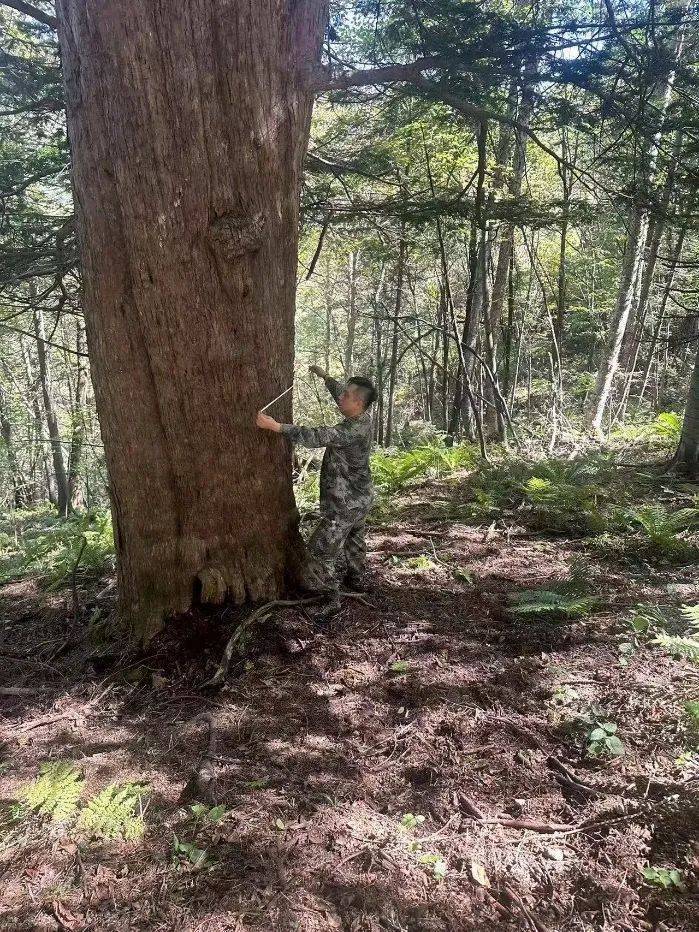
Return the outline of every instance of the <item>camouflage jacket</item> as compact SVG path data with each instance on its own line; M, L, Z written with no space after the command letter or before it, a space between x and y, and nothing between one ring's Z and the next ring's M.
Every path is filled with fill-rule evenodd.
M353 419L346 418L334 426L304 427L284 423L281 428L283 434L295 444L310 448L326 447L320 474L320 497L321 513L356 510L368 510L373 500L373 490L369 461L373 433L371 416L368 411ZM337 402L345 386L333 379L328 379L325 384Z

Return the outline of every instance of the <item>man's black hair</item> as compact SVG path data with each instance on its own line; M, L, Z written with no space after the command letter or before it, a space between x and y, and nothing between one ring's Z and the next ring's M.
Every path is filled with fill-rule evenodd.
M372 381L363 377L353 377L348 380L348 386L351 385L359 389L364 401L364 405L365 409L369 408L376 399L377 395L377 391Z

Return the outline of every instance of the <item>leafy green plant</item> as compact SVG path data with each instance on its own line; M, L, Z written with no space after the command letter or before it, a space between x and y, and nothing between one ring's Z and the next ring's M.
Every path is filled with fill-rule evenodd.
M411 670L408 661L399 660L392 663L389 668L390 673L398 675L407 673Z
M402 817L399 824L400 824L401 828L411 831L424 823L425 819L423 815L407 812Z
M20 798L27 808L41 815L47 815L57 822L68 821L74 816L82 790L84 781L80 772L73 763L65 761L52 761L41 765L39 776L20 792Z
M425 554L407 558L402 558L396 555L391 558L390 562L398 567L399 571L404 572L412 572L433 569L438 565L428 556Z
M587 739L587 752L590 757L620 756L624 754L623 744L617 734L618 727L616 723L607 721L598 723L589 733Z
M437 880L442 880L446 876L447 870L446 860L439 854L428 852L419 853L418 860L420 864L430 867L433 875Z
M642 643L646 641L655 630L664 630L667 619L661 610L656 606L649 606L639 605L631 617L626 621L630 630L629 639L624 639L619 645L619 664L627 667L630 658L638 649Z
M0 555L0 581L35 576L48 588L56 588L64 584L78 565L76 572L79 578L97 577L107 569L113 559L114 551L111 516L107 509L73 516L67 520L58 521L54 515L39 510L29 517L14 547Z
M678 869L674 868L669 869L660 867L658 868L649 866L642 869L642 875L648 882L654 885L659 886L666 890L676 890L684 893L686 889L681 873Z
M114 783L109 785L89 801L81 813L77 823L77 828L85 833L97 838L106 839L122 837L128 841L142 836L145 826L141 810L143 798L148 789L144 784L132 783L118 784Z
M660 647L673 656L680 658L685 658L694 663L699 663L699 639L692 637L687 637L671 635L664 632L660 632L653 638L652 643Z
M203 804L195 804L190 806L191 811L197 820L216 824L223 819L227 811L224 805L219 805L210 807Z
M697 548L681 536L685 532L699 525L699 508L684 508L670 513L663 505L651 504L627 511L627 519L631 527L636 527L639 537L637 542L639 550L647 555L662 557L669 560L682 560L696 553Z
M674 446L679 442L682 428L682 419L679 414L672 412L660 412L650 426L649 431L650 435L667 441Z
M186 860L196 868L200 868L205 865L208 853L206 849L199 848L195 842L188 842L182 841L175 835L173 835L173 850L176 858L180 859L182 858Z
M533 616L541 615L553 618L581 618L591 613L598 603L598 598L591 596L560 592L555 590L535 589L509 595L510 604L507 609L508 613L516 615Z

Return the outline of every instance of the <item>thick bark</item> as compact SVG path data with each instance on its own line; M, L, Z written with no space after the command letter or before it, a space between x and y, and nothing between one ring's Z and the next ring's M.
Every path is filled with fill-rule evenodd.
M67 516L69 503L68 482L58 421L54 404L50 364L49 348L45 340L43 312L40 307L35 307L33 312L35 333L37 342L37 353L40 383L47 429L50 441L56 494L56 502L59 513L63 517Z
M308 135L312 98L308 80L319 52L327 16L326 0L242 3L213 0L164 5L132 0L58 0L57 7L83 271L87 336L110 483L122 611L138 640L150 638L169 615L185 612L195 603L271 599L280 593L295 570L299 543L288 447L276 436L256 430L255 411L291 383L293 376L293 334L300 171ZM290 420L289 396L272 412L281 420Z

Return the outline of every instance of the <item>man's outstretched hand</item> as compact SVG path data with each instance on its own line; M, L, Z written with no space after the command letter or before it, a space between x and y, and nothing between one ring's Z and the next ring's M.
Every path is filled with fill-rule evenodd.
M309 368L310 373L317 375L321 378L326 379L330 376L326 373L320 366L314 365Z
M257 415L256 422L258 428L275 432L281 432L281 424L270 416L260 411Z

